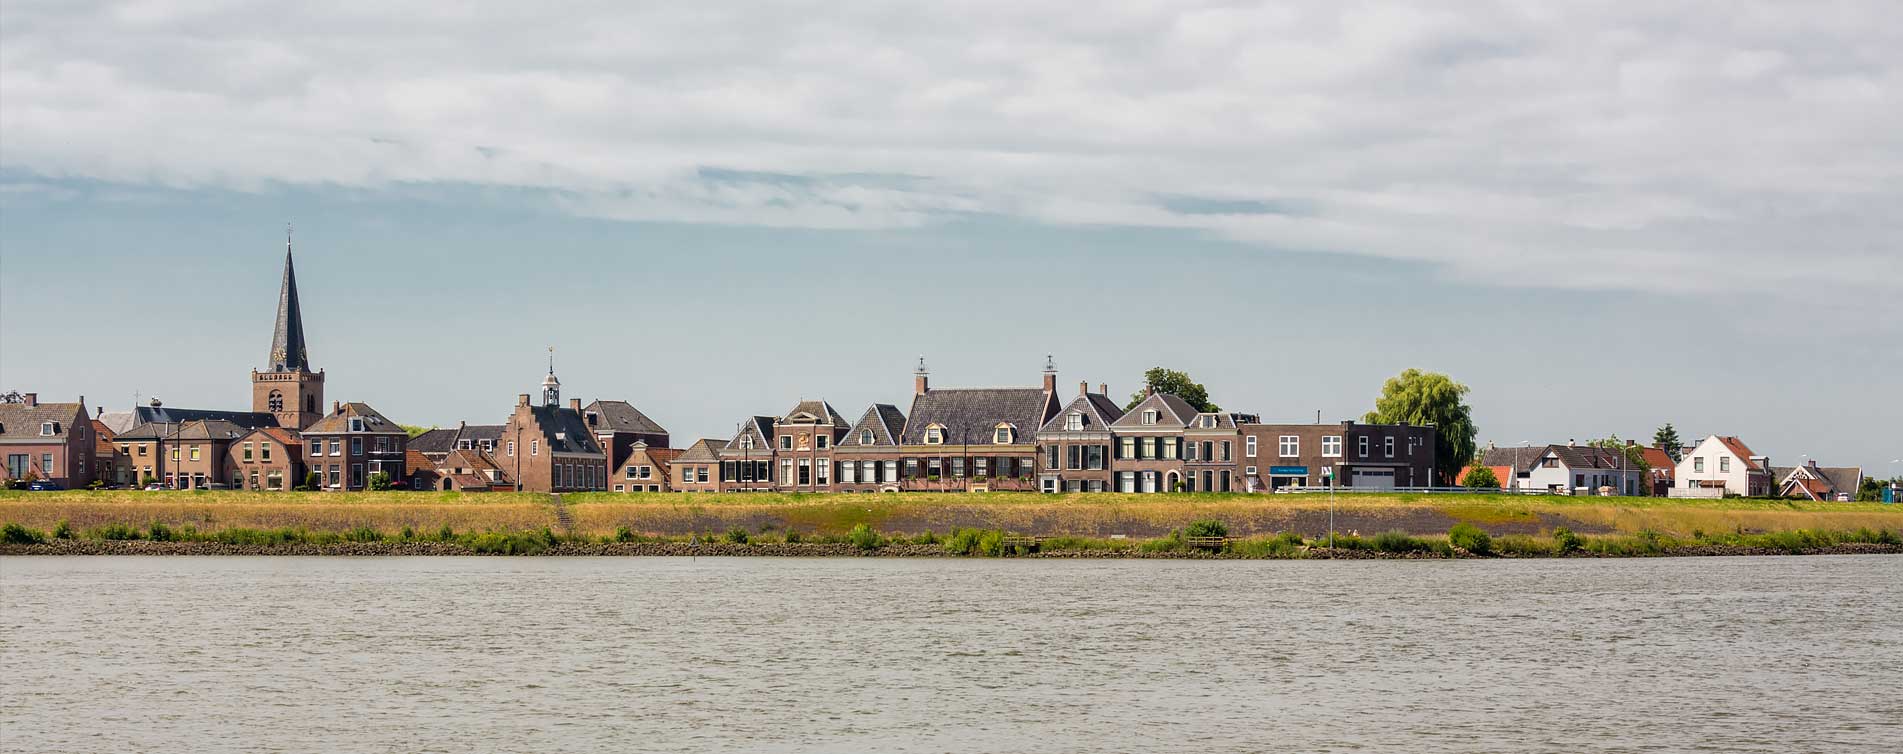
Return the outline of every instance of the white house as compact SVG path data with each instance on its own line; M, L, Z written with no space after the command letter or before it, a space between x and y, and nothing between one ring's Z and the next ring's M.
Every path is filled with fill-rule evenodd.
M1674 486L1670 493L1671 497L1721 497L1729 495L1766 496L1771 495L1773 482L1768 457L1756 455L1737 437L1715 435L1707 437L1684 455L1676 467Z
M1508 489L1537 490L1555 494L1597 494L1601 488L1611 488L1613 494L1626 495L1647 494L1646 472L1631 464L1620 450L1585 446L1552 444L1544 446L1513 448L1489 448L1480 461L1486 466L1514 468L1513 478L1501 480Z

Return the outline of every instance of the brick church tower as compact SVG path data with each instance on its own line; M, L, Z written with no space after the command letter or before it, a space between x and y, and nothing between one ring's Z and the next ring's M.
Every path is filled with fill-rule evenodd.
M279 426L301 431L325 416L323 397L325 372L310 369L295 278L290 239L287 232L286 257L268 370L262 372L252 369L253 398L252 411L267 412L276 417Z

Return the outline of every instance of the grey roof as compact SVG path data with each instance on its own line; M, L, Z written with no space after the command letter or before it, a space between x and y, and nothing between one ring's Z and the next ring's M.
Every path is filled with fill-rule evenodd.
M304 430L303 434L388 434L407 435L406 431L399 425L365 403L359 402L340 403L338 408ZM349 418L363 418L363 429L355 431L349 429Z
M56 422L57 426L52 438L65 438L72 429L71 425L76 421L90 421L83 414L82 404L77 402L57 403L41 402L29 407L24 403L0 403L0 440L35 440L43 437L40 433L45 422Z
M115 412L108 411L99 413L95 418L103 424L116 435L131 429L138 424L137 413L133 411Z
M736 432L723 446L726 450L737 453L746 451L740 443L741 436L750 436L754 437L752 450L770 449L775 417L755 415L743 420L742 425Z
M309 371L309 366L290 243L287 237L285 262L272 345L267 370L276 372L297 371Z
M446 454L452 450L458 449L462 440L469 440L472 447L480 447L482 440L489 440L492 446L501 444L505 425L464 425L452 428L432 428L410 439L407 445L409 449L428 454Z
M116 437L115 441L138 440L229 440L249 433L253 430L227 421L215 420L197 420L180 423L150 423L142 424Z
M714 463L720 461L718 452L726 443L717 439L700 439L672 461L677 464L692 463Z
M1078 396L1054 415L1040 428L1039 432L1064 432L1067 425L1067 417L1074 412L1083 412L1083 432L1104 432L1123 415L1123 411L1110 396L1098 393L1087 393Z
M454 448L454 443L457 433L457 429L432 428L411 438L407 444L407 449L423 453L447 453Z
M1825 467L1821 466L1785 467L1775 467L1770 468L1777 483L1781 485L1789 479L1799 468L1803 468L1822 478L1837 492L1846 492L1854 495L1861 484L1863 474L1860 467Z
M135 420L133 426L149 423L179 423L206 420L222 420L248 428L274 427L279 425L275 415L267 412L232 411L176 408L157 405L134 407Z
M1192 418L1199 414L1193 407L1175 394L1157 393L1146 397L1143 401L1127 410L1112 426L1119 430L1172 429L1181 429L1187 426ZM1151 425L1142 424L1142 414L1149 410L1158 410L1158 423Z
M598 454L602 452L580 412L564 407L539 405L530 407L538 426L542 429L544 441L552 453Z
M990 444L996 425L1002 422L1015 427L1014 444L1036 444L1035 434L1055 410L1053 397L1040 388L956 388L952 389L931 389L915 397L902 437L902 443L909 445L924 444L925 429L935 424L946 429L945 444L956 444L967 441Z
M1613 449L1584 446L1550 444L1543 446L1492 448L1483 453L1480 464L1490 466L1508 466L1520 471L1531 470L1538 461L1550 453L1556 455L1563 464L1573 469L1607 469L1634 468L1622 452Z
M838 430L844 430L849 429L851 425L846 421L826 402L822 400L810 400L799 402L780 419L782 423L794 416L800 414L806 414L816 417L824 423L830 423Z
M603 431L657 434L667 434L667 430L626 401L610 400L597 400L583 408L584 415L594 412L600 419L594 427L595 431Z
M1231 433L1239 430L1240 426L1255 423L1259 417L1255 415L1235 412L1202 412L1192 418L1185 431L1193 434L1199 430L1206 433L1211 432ZM1203 427L1205 417L1211 417L1215 419L1213 427Z
M866 412L860 421L851 427L846 437L838 443L841 447L885 447L896 446L904 430L906 416L896 406L889 404L873 404ZM873 434L873 442L869 444L860 443L860 436L864 430L871 430Z

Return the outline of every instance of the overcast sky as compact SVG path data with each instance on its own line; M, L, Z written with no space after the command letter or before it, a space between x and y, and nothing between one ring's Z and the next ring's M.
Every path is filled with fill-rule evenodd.
M1640 436L1670 420L1686 435L1736 434L1780 464L1811 457L1903 473L1903 302L1903 28L1895 2L1205 3L876 3L847 0L722 9L703 3L310 3L274 8L214 0L111 3L7 0L0 20L0 386L124 409L137 391L177 405L244 407L244 373L266 353L286 222L295 222L312 360L329 371L330 398L366 400L401 422L499 422L516 393L534 388L552 343L571 394L632 399L686 441L818 396L855 419L872 400L907 404L912 362L924 352L940 385L1034 384L1045 353L1055 353L1065 383L1106 381L1122 393L1152 364L1190 369L1225 407L1286 419L1347 418L1366 410L1384 378L1407 367L1440 369L1471 385L1483 443Z

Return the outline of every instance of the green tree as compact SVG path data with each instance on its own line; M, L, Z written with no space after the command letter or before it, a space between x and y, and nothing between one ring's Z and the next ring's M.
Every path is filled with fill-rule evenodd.
M405 425L399 424L398 426L403 429L410 438L414 438L425 432L437 428L433 425L427 428L415 425Z
M1126 409L1135 407L1145 399L1151 391L1173 394L1182 399L1200 412L1217 412L1221 409L1210 400L1207 389L1201 384L1194 382L1187 373L1158 366L1147 370L1144 375L1144 387L1133 394L1127 404Z
M1452 484L1457 476L1475 457L1477 431L1464 396L1471 390L1446 375L1410 368L1385 382L1374 411L1365 414L1364 421L1371 423L1393 423L1434 424L1437 430L1434 466L1442 484Z
M1490 466L1473 466L1467 473L1463 481L1465 486L1471 489L1500 489L1499 479Z
M1598 448L1621 451L1626 458L1628 467L1642 471L1649 471L1651 467L1645 460L1642 446L1628 445L1614 433L1607 438L1590 441L1587 445Z
M1655 446L1659 446L1675 463L1681 461L1682 448L1683 444L1672 423L1668 422L1656 430L1653 440Z

